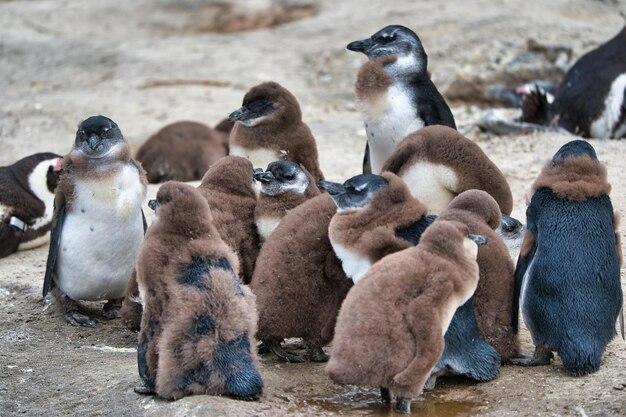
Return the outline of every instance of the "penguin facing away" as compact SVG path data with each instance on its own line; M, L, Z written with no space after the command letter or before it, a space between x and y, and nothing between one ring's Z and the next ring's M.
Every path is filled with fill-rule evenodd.
M145 173L139 164L130 158L130 148L116 123L103 116L92 116L79 125L74 146L71 152L65 156L61 176L56 190L50 243L43 289L43 296L52 291L68 322L75 325L93 326L94 322L80 312L77 300L109 300L104 309L107 318L119 317L118 309L135 265L136 257L143 237L146 224L142 209L147 184Z
M257 339L264 341L280 359L291 362L303 362L304 358L282 349L280 342L283 338L302 337L307 347L307 358L312 361L325 361L329 358L322 348L332 340L337 313L345 296L352 285L352 280L347 278L333 250L328 237L328 226L337 208L328 194L322 194L310 199L288 212L278 226L261 247L250 288L256 296L259 316Z
M53 212L54 193L59 179L62 157L53 153L37 153L21 159L9 166L0 168L0 258L5 257L19 250L34 248L43 245L48 241Z
M161 183L169 180L186 181L199 180L213 163L227 154L227 149L224 145L223 138L225 134L221 134L201 123L190 121L179 121L165 126L143 143L137 152L136 158L142 165L147 172L147 178L150 183Z
M266 170L255 169L254 177L261 185L259 195L254 214L256 226L261 243L265 241L277 226L288 211L296 207L305 201L320 194L320 190L317 188L315 180L307 170L299 165L290 161L274 161L268 165Z
M194 187L182 183L168 182L162 185L151 204L156 210L156 220L149 228L137 261L137 279L140 297L144 308L138 342L138 366L142 384L135 389L144 394L155 392L161 398L175 399L194 394L225 395L244 400L257 399L262 392L263 384L253 346L253 336L256 330L256 314L254 296L246 286L240 284L237 274L238 261L236 255L223 241L213 224L208 203Z
M389 401L393 393L396 397L396 411L410 413L410 399L419 395L444 350L444 335L456 310L470 298L478 283L477 244L484 243L484 237L470 235L466 226L457 222L437 220L424 232L418 245L390 255L377 262L349 292L340 310L335 331L332 354L326 369L331 379L338 383L381 387L384 401Z
M456 129L454 118L446 102L430 79L427 70L427 55L419 38L412 30L400 25L391 25L383 28L367 39L352 42L346 46L348 50L365 53L369 60L359 70L356 83L357 105L363 117L367 134L367 144L364 159L364 173L380 174L385 160L394 150L404 137L425 126L436 125L444 125Z
M225 156L212 165L203 177L198 189L207 200L212 211L213 223L219 232L223 240L234 250L238 257L240 266L239 274L243 283L248 284L252 277L258 252L259 242L254 215L257 199L254 183L252 163L245 158L234 156Z
M263 167L276 160L288 160L301 165L309 171L316 181L324 179L319 164L317 146L314 138L309 128L302 120L302 115L299 104L294 95L282 86L275 82L265 82L254 87L244 95L242 107L233 112L229 116L229 120L235 122L230 135L229 146L229 154L249 158L255 167Z
M573 375L583 375L595 372L599 369L602 356L607 344L615 335L615 324L619 315L623 337L622 294L620 279L621 250L617 228L616 216L609 195L611 187L607 180L606 166L600 163L592 146L584 140L575 140L564 144L544 167L532 187L532 196L526 212L528 226L515 272L516 288L513 324L516 331L518 325L517 308L519 299L524 320L531 334L536 349L532 358L523 358L514 362L520 365L549 365L554 350L558 353L567 372Z

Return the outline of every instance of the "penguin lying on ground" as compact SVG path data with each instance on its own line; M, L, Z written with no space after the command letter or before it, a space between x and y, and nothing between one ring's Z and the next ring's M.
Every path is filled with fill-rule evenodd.
M256 296L259 316L257 338L263 341L281 359L292 362L303 362L303 357L281 349L280 342L283 338L300 337L306 342L308 359L314 361L326 361L328 357L321 347L332 341L337 313L346 294L352 285L352 281L346 277L328 239L328 225L337 208L329 195L323 194L311 199L289 211L261 248L250 287Z
M619 314L623 337L622 294L620 279L621 249L615 213L609 197L610 187L605 166L599 162L593 147L584 140L574 140L563 145L545 166L532 187L533 194L526 212L528 227L515 271L516 291L513 327L518 330L517 303L520 295L523 317L535 344L534 357L515 361L522 365L536 365L549 364L555 350L559 354L568 373L578 375L593 373L599 369L602 355L608 342L615 336L615 324Z
M269 164L267 170L255 169L254 178L261 183L261 187L254 214L256 226L261 243L265 241L278 225L287 212L301 204L305 201L320 194L314 179L308 171L297 164L290 161L276 161Z
M79 312L78 300L109 300L104 307L105 315L110 318L119 316L118 308L134 268L137 254L147 225L141 207L146 194L146 176L140 165L130 158L130 148L117 125L111 120L103 116L92 116L79 125L73 150L64 158L63 171L56 190L50 243L43 288L43 297L51 290L63 310L67 321L75 325L94 326L94 321Z
M252 348L256 324L255 298L247 287L240 285L237 275L237 257L223 241L212 223L211 212L206 201L197 190L187 184L168 182L159 189L156 200L151 200L151 206L156 209L156 219L149 229L137 261L137 278L140 295L144 308L138 346L138 367L142 383L135 391L142 393L155 392L160 398L175 399L192 394L226 395L241 399L257 399L263 389L263 381L257 369L257 360Z
M28 249L45 244L49 238L53 211L54 193L59 179L62 156L51 153L37 153L21 159L10 166L0 167L0 258L5 257L19 250Z
M303 122L300 107L295 97L286 89L277 83L273 82L266 82L252 88L244 97L242 107L229 115L229 120L236 121L230 136L230 154L247 158L251 160L254 166L263 167L276 160L288 160L300 164L309 171L316 181L324 179L319 165L317 148L315 140L308 126Z
M161 183L169 180L188 181L199 180L213 163L227 154L228 148L224 146L224 134L216 131L201 123L189 121L181 121L167 125L149 138L138 150L136 158L142 165L147 172L147 178L150 183Z
M250 161L244 158L235 156L227 156L219 160L206 172L198 189L207 200L212 211L213 223L224 241L234 250L238 257L240 266L239 274L243 283L248 284L252 277L258 252L259 242L254 215L257 199L254 186L253 167Z
M412 196L404 183L395 175L387 172L381 176L369 174L358 175L341 184L322 181L320 187L328 191L337 205L337 212L329 225L329 236L336 254L342 262L342 266L347 275L356 282L370 270L373 264L388 255L418 244L422 234L436 217L427 213L427 208ZM434 388L436 376L448 374L464 375L479 381L491 380L497 375L501 359L499 354L481 338L486 335L494 339L501 337L501 332L490 321L508 307L510 311L513 288L513 266L505 249L506 259L510 265L509 298L491 301L492 296L499 295L489 287L493 281L503 278L493 273L503 272L487 268L490 273L486 283L479 283L484 287L482 293L474 302L483 309L490 308L482 317L486 333L480 334L471 300L463 305L455 315L445 336L446 348L429 384L430 389ZM486 212L485 217L499 212L497 203L484 193L493 202L492 211ZM484 221L481 230L487 229L494 234ZM461 221L470 216L457 215ZM486 205L477 200L481 207ZM501 301L509 301L507 306ZM489 261L488 266L495 265Z
M339 312L331 357L326 369L331 379L337 383L374 386L380 387L384 402L390 401L392 393L396 395L396 411L409 414L411 398L420 394L434 367L444 351L444 335L456 310L470 298L478 283L477 244L484 243L485 237L470 235L466 225L456 222L437 220L423 233L418 246L392 254L377 262L349 292Z
M429 126L407 136L385 162L382 171L390 171L401 177L411 190L411 194L427 206L432 214L437 214L447 207L454 197L464 191L471 189L483 190L490 194L499 205L502 213L502 224L498 231L510 247L518 245L521 241L523 225L515 219L509 216L513 207L513 197L506 179L500 170L488 157L477 144L466 138L455 130L444 126Z
M430 79L427 70L427 55L418 36L408 28L398 25L391 25L383 28L367 39L352 42L346 46L348 50L365 53L370 60L359 69L356 85L357 104L365 123L367 138L363 172L379 174L385 160L394 150L404 137L425 126L434 125L443 125L456 128L453 116L446 102Z

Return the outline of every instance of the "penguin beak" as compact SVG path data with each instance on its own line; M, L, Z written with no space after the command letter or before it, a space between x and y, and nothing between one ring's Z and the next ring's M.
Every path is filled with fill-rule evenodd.
M95 133L90 135L87 141L89 146L92 150L94 150L99 146L100 142L100 137L96 134Z
M242 107L238 109L233 112L228 116L228 120L232 122L239 121L244 121L255 117L255 114L248 109L247 107L243 106Z
M509 234L518 232L523 228L523 224L518 220L506 214L502 213L501 216L501 223L500 227L503 232Z
M328 181L324 181L322 180L317 183L318 188L323 191L327 191L331 196L334 196L339 194L345 191L343 184Z
M148 203L148 207L154 211L156 211L159 205L156 199L150 199Z
M370 39L370 38L362 40L354 41L348 44L346 48L349 50L357 52L368 53L366 52L376 44Z
M272 181L275 178L273 174L269 171L259 171L254 173L254 179L262 183L268 183Z
M469 234L468 237L471 240L475 242L478 247L479 245L479 247L488 243L488 239L486 236L480 235Z

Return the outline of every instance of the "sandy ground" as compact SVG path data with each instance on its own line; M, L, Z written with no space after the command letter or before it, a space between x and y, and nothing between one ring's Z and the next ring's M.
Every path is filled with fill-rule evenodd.
M623 23L618 11L626 11L626 5L610 1L515 1L465 1L319 1L310 17L271 28L227 34L205 32L207 24L225 5L198 0L58 1L0 1L0 165L5 165L34 152L51 151L65 154L71 147L77 123L93 114L106 114L117 122L134 148L164 124L183 119L197 120L213 125L240 105L244 91L264 80L278 80L299 98L304 114L318 141L322 168L330 180L343 180L359 172L365 136L361 121L354 105L353 84L357 69L366 58L343 49L349 41L364 38L388 23L399 23L413 28L423 39L434 81L443 92L459 71L489 72L513 52L523 50L528 38L570 46L577 56L617 33ZM208 396L189 397L173 403L135 394L132 389L138 380L135 356L136 335L123 328L119 320L99 322L96 328L78 328L65 324L53 305L43 305L40 295L48 248L44 247L0 259L0 416L25 415L267 416L286 415L383 415L394 414L378 403L377 391L334 385L325 375L321 364L283 364L267 355L260 360L266 388L260 402L244 402ZM611 416L626 415L626 343L617 337L608 347L600 372L576 379L565 374L558 360L551 366L527 369L505 366L496 380L481 385L453 379L438 386L435 392L413 403L414 416L463 416L468 415ZM480 110L459 102L453 109L461 130L478 143L507 176L515 195L514 216L523 219L528 189L543 164L570 137L546 134L512 137L486 137L470 127ZM608 165L614 207L624 216L626 193L625 142L598 140L592 142L600 159ZM270 1L237 2L235 11L262 12ZM204 84L149 87L158 80L203 80ZM527 331L521 330L522 349L529 354L533 348ZM291 1L298 6L307 5L304 1Z

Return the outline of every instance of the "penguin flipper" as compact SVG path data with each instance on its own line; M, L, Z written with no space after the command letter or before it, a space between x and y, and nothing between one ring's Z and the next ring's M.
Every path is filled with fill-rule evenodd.
M623 305L621 309L619 314L620 328L623 341L624 340L626 340L625 338L624 329L624 322Z
M518 332L519 324L519 313L521 293L524 277L533 260L537 247L537 245L534 233L530 229L530 221L528 225L529 228L526 233L523 240L522 247L517 263L515 271L515 282L513 298L512 315L512 327L515 334Z
M148 227L147 221L143 209L141 209L141 213L142 217L143 226L144 236L146 232Z
M366 144L363 161L363 174L370 174L372 173L371 166L370 155L369 144L367 141Z
M51 230L49 251L46 266L46 270L44 278L43 293L43 297L56 286L53 278L55 271L58 254L61 238L61 234L66 214L65 206L64 203L58 206L57 210L52 222Z

